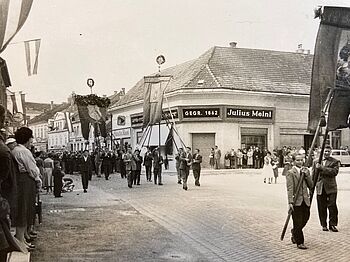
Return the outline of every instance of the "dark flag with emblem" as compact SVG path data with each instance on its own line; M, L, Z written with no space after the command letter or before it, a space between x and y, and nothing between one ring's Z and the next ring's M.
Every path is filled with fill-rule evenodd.
M311 85L309 111L309 118L308 129L315 130L320 119L329 91L333 90L334 94L333 99L330 105L328 116L328 126L329 130L334 130L341 128L349 127L350 101L350 8L336 7L324 7L323 12L319 10L317 14L321 19L320 25L316 41Z
M98 97L98 96L93 94L91 95L83 96L75 95L75 102L78 107L78 111L81 124L82 134L85 140L89 140L90 123L94 125L95 131L95 136L98 131L97 125L99 128L100 134L103 138L107 136L106 127L107 109L110 104L110 100L107 98Z
M164 92L172 76L163 76L157 75L155 76L150 76L144 77L144 96L143 119L143 126L145 127L149 125L153 125L161 121L162 114L162 110L163 98Z
M173 132L173 127L172 125L170 129L165 144L165 153L168 155L172 155L173 153L173 139L174 141Z

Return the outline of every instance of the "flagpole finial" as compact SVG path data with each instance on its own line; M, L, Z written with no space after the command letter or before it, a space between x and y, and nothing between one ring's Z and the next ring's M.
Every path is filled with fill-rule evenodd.
M91 94L93 94L92 87L93 87L95 82L94 81L92 78L88 78L87 80L87 84L90 88L91 92Z
M165 63L165 59L164 55L159 55L156 59L156 61L158 65L158 71L160 74L161 69L161 65Z

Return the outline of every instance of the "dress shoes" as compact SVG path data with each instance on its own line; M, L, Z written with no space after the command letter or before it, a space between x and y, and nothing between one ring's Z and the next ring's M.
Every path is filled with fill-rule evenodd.
M327 227L323 226L325 227L322 227L322 230L325 231L329 231Z
M338 228L337 230L336 226L329 226L330 231L334 232L338 232Z
M182 182L180 181L178 181L178 184L182 184Z
M87 193L87 191L88 190L84 189L84 193Z
M164 185L162 183L158 183L158 185Z
M303 249L304 250L308 248L303 244L298 244L297 247L299 249Z
M294 236L291 236L291 241L293 244L297 244L296 243Z
M196 186L200 186L200 184L198 183L196 184L194 185Z
M187 186L183 186L183 189L187 191L188 187L187 189Z

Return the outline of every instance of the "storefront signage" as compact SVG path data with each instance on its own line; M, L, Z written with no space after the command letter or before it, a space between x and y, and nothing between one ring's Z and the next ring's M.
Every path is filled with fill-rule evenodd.
M227 108L226 111L226 117L229 118L240 118L259 119L273 119L273 110L263 109L249 108L251 109L241 108Z
M176 108L175 110L171 110L171 115L169 110L164 111L162 115L162 120L168 119L171 120L172 118L176 119L178 118L178 111ZM143 122L143 115L136 115L131 117L131 124L132 126L141 125ZM172 117L171 116L172 114Z
M121 138L130 137L130 128L125 128L121 129L113 130L113 134L114 138Z
M195 108L191 109L183 109L183 118L219 118L220 116L220 108Z

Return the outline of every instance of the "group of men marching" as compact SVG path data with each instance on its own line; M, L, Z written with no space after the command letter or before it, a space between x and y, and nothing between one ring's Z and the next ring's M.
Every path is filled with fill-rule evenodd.
M183 184L183 189L186 190L188 189L187 182L190 170L191 166L192 167L193 173L195 180L195 186L200 186L200 181L199 183L201 169L202 157L199 152L201 151L199 149L195 149L195 152L192 156L191 152L191 148L190 147L186 147L186 149L180 148L175 158L176 160L176 167L178 179L178 184Z
M308 221L310 216L310 209L311 201L308 189L316 188L319 219L323 231L327 231L338 232L337 226L338 222L338 210L336 202L337 196L337 188L336 177L339 171L340 162L331 156L331 146L325 146L324 155L320 164L315 160L312 167L312 174L308 168L303 166L304 162L304 155L300 154L293 156L293 167L287 172L286 181L289 207L292 212L293 225L291 241L300 249L307 249L304 243L303 229ZM301 185L299 192L297 194L297 186L300 181ZM299 180L303 177L303 182ZM327 216L328 218L328 225L327 222Z

